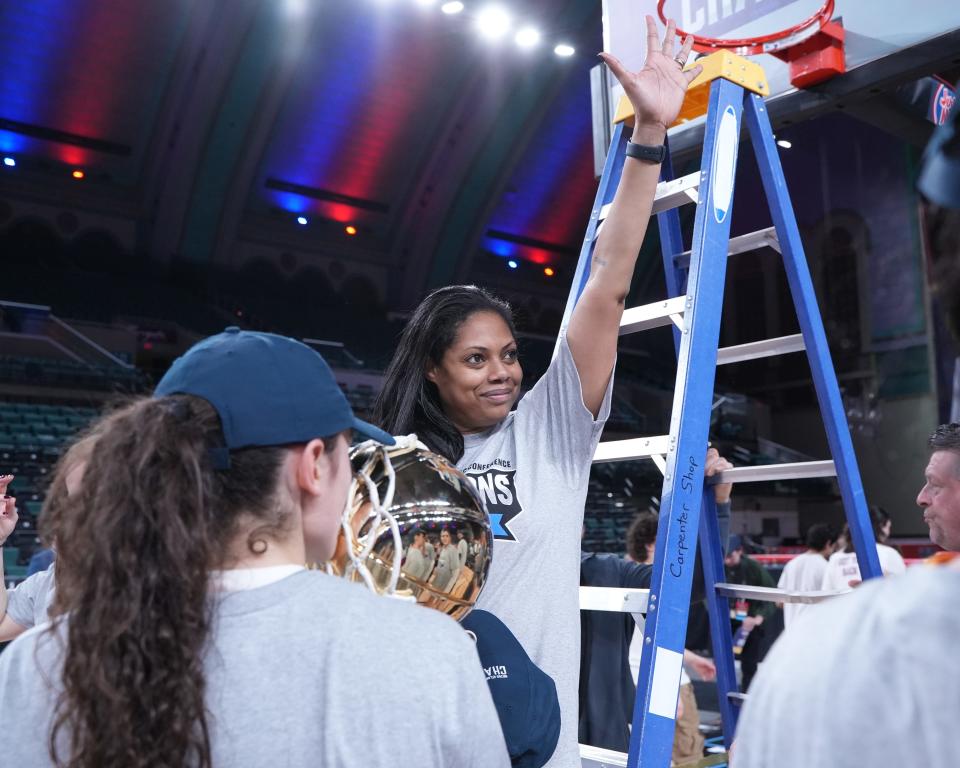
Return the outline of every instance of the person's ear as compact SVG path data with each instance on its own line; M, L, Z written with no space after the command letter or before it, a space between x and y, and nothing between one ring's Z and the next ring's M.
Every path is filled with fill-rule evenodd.
M431 362L430 362L425 369L424 374L425 378L432 383L436 384L437 374L437 365Z
M296 470L297 484L301 490L317 497L322 494L333 469L332 465L333 451L328 451L325 441L321 439L315 439L307 443L296 457ZM339 439L338 436L332 439Z

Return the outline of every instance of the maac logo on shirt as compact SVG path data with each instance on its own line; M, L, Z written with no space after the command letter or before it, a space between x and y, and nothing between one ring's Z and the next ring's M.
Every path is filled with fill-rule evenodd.
M509 528L509 523L523 511L516 494L515 481L516 470L510 469L510 463L502 460L486 465L472 465L464 469L466 475L475 486L486 506L490 519L492 532L496 540L516 541L516 538Z

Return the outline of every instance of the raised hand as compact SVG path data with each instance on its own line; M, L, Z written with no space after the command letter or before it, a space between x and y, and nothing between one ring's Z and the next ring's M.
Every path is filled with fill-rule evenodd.
M18 520L15 498L6 495L6 489L10 482L14 479L13 475L0 476L0 546L9 537L15 528Z
M631 72L614 56L608 53L599 54L620 82L633 106L636 118L634 135L652 129L661 133L675 121L679 113L688 86L703 68L698 65L685 72L683 68L693 46L693 39L690 35L684 40L678 53L674 54L676 27L674 20L669 20L665 36L661 43L653 16L647 15L647 55L643 68L638 72Z

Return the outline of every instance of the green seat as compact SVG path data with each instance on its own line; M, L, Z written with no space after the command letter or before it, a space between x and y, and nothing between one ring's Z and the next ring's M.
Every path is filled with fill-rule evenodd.
M3 566L6 573L9 568L16 566L19 554L19 548L6 545L3 549Z

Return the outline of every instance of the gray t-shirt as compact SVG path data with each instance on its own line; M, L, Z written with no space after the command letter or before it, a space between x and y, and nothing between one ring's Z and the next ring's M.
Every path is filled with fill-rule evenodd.
M777 641L755 677L737 727L735 768L837 768L894 767L955 768L960 762L956 731L960 716L960 656L957 652L957 639L960 635L960 569L916 566L903 575L877 579L804 612Z
M610 406L612 377L597 421L583 403L579 376L564 336L558 354L539 381L500 424L487 432L465 436L465 453L458 466L475 483L486 503L495 539L488 581L476 604L506 623L534 662L555 681L561 709L561 735L549 768L580 768L577 736L580 651L579 577L581 536L590 467Z
M6 614L15 622L23 627L28 628L45 623L49 620L48 611L53 600L55 580L54 575L55 563L46 570L33 574L15 587L7 591L8 599Z
M237 768L290 767L368 768L372 766L434 768L454 766L507 768L510 764L498 718L473 641L451 619L431 609L371 594L364 587L320 573L305 571L260 588L220 596L205 669L214 766ZM45 629L35 628L14 641L0 657L0 710L3 714L3 759L10 766L47 766L53 697L40 670L53 675L53 686L60 686L58 644ZM409 695L422 690L424 668L445 682L428 696Z

